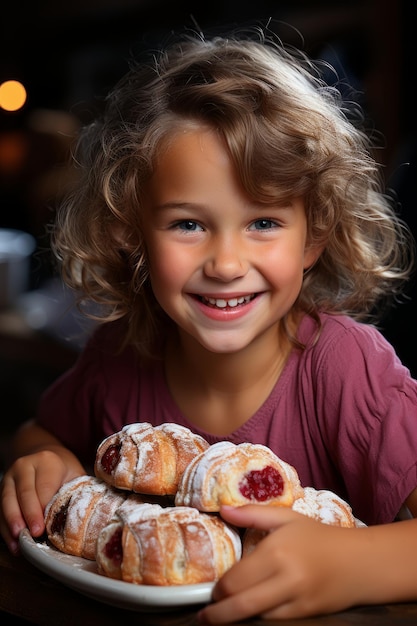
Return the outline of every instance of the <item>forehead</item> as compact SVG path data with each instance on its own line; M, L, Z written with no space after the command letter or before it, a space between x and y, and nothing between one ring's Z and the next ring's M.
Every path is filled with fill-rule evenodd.
M206 126L199 126L193 125L175 129L164 138L154 160L153 171L150 182L163 179L167 182L178 183L198 179L202 180L207 177L216 175L220 172L225 176L237 178L233 163L225 141L220 133L213 129Z
M167 126L159 141L156 153L156 160L158 160L168 151L174 147L183 144L187 144L191 147L194 141L206 136L216 136L219 141L223 141L221 131L203 121L199 121L191 119L177 119Z

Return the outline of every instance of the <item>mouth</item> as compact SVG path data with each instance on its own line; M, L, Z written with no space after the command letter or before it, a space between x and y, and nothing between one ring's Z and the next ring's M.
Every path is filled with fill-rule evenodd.
M227 298L218 298L202 296L198 296L199 300L206 305L215 308L223 309L228 307L230 308L234 308L240 305L243 305L248 303L256 297L256 294L251 294L249 295L241 296L225 299Z

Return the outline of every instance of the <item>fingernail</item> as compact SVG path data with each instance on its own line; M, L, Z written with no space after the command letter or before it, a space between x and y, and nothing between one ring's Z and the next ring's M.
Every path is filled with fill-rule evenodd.
M32 536L37 536L41 534L42 530L41 526L38 524L36 523L31 526L31 532Z
M202 625L207 625L210 623L206 620L205 616L204 611L201 611L197 613L197 622Z

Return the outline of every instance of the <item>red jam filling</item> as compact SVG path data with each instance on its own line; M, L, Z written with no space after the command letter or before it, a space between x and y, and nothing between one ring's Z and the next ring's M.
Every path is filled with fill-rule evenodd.
M62 505L60 509L55 515L52 521L51 526L51 534L62 534L64 530L66 522L69 504L71 499L71 497L66 503Z
M260 502L273 498L281 496L284 490L284 482L282 477L278 470L270 466L267 466L261 470L255 470L246 474L239 484L239 489L242 495L249 500Z
M106 557L110 560L116 565L120 565L122 561L123 554L122 545L122 528L119 528L114 532L109 540L104 547L104 553Z
M105 472L110 475L112 473L119 462L120 456L121 443L117 444L114 444L108 447L104 453L101 459L101 464Z

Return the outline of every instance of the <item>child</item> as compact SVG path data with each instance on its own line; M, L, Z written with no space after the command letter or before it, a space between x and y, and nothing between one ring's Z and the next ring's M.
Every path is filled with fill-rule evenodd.
M16 435L12 463L3 480L1 531L11 550L17 552L18 531L27 526L34 536L42 535L44 506L63 483L89 470L101 439L134 421L177 422L204 436L211 443L222 441L263 443L298 470L302 485L333 490L350 503L356 516L370 527L351 530L326 526L290 510L257 505L221 511L225 519L239 526L272 530L251 555L241 560L215 585L214 602L199 613L202 623L225 623L258 615L268 618L292 618L337 611L356 604L417 600L417 520L394 521L405 506L411 518L417 516L417 385L378 330L369 323L386 298L399 293L409 274L411 253L403 252L409 236L381 191L378 170L365 137L351 121L335 90L326 86L308 60L268 41L233 37L205 41L197 37L183 41L143 66L134 66L109 97L104 117L84 132L76 158L80 168L80 186L58 214L53 244L67 282L101 307L103 321L75 365L44 394L35 420L26 424Z

